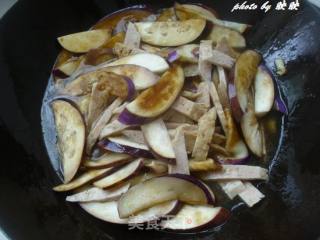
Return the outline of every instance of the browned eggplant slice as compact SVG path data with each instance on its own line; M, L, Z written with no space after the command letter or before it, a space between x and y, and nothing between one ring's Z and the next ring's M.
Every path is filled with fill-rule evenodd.
M156 117L165 112L173 103L180 92L183 86L184 82L184 75L181 66L175 65L162 76L156 85L142 92L134 101L127 105L127 110L132 113L138 116L142 117L151 118Z
M93 30L77 33L72 34L64 36L58 38L58 42L60 43L63 48L71 52L78 53L82 53L87 52L92 49L97 48L104 44L110 37L111 36L111 32L108 28L103 30Z
M83 151L85 144L85 134L86 130L83 118L78 110L70 103L66 101L62 100L56 100L52 103L52 107L54 115L57 134L58 141L57 144L63 169L64 181L66 183L70 181L74 177L78 170L80 163L82 159Z

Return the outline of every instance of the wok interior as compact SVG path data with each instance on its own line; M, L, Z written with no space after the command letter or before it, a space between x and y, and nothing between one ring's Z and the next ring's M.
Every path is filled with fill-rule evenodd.
M289 75L277 79L279 90L288 103L289 111L296 108L299 101L309 102L298 88L303 88L309 84L307 76L313 77L315 73L319 71L315 65L308 63L312 61L314 53L319 52L319 44L312 40L316 33L316 22L313 17L317 14L314 8L307 6L302 16L301 12L299 21L290 13L276 14L276 13L263 16L260 14L231 16L231 20L238 20L246 18L244 22L248 21L254 24L252 29L247 36L249 47L257 50L263 54L267 66L272 70L275 58L281 56L285 61L289 63ZM289 116L281 119L278 124L280 130L278 135L271 141L273 145L267 157L271 160L270 167L272 176L277 176L278 179L269 183L261 187L267 192L268 200L252 212L248 213L246 209L241 210L242 216L248 214L251 218L254 216L260 219L273 217L270 212L266 211L269 207L276 209L281 209L283 203L277 203L280 199L284 200L297 207L295 200L291 198L298 189L290 189L292 182L288 182L289 174L287 168L290 162L294 161L292 157L292 152L296 142L290 142L288 131L296 127L295 123L288 121L293 116L289 114ZM54 134L53 129L50 129L50 121L48 125L46 122L44 128L45 136L45 140L49 149L50 158L55 169L59 172L59 168L58 159L50 145L50 140ZM215 7L219 13L227 19L226 9L228 5L221 4ZM292 195L288 197L285 192L279 194L273 190L278 188L288 187L287 191L292 192ZM44 106L42 116L44 123L47 116L46 110ZM298 65L301 71L294 70ZM296 87L292 87L293 83L298 83ZM230 203L230 209L236 203ZM302 76L303 82L298 82ZM240 221L241 216L234 222ZM262 211L258 216L255 214ZM47 91L50 92L50 86ZM257 229L258 232L263 230ZM269 225L265 222L264 225ZM133 3L131 0L129 4Z

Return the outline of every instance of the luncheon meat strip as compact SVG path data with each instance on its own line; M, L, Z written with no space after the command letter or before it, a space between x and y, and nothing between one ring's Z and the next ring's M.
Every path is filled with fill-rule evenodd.
M255 187L250 182L246 181L247 182L243 182L244 186L245 186L245 190L240 193L239 194L240 198L250 207L254 206L257 203L266 196L262 193Z
M173 173L190 174L188 157L186 149L185 138L183 130L183 127L179 127L176 132L174 139L172 140L172 144L176 157L176 165L169 165L169 173Z
M222 171L216 172L201 173L201 178L205 180L221 180L226 179L232 180L230 179L251 180L268 180L268 171L267 169L255 166L241 165L223 165Z
M172 110L173 109L182 114L190 118L195 121L198 121L201 116L203 116L206 112L206 107L204 104L196 103L193 102L183 97L179 97L176 101L172 106Z
M89 155L90 153L92 148L95 143L98 139L101 132L104 126L108 123L112 116L112 112L119 106L120 106L123 101L121 98L117 98L111 105L109 105L97 120L91 130L87 138L87 144L86 151Z
M231 199L235 198L235 197L246 189L245 185L239 180L222 180L218 182L220 186L223 190L226 195Z
M212 41L208 40L202 40L199 47L199 59L198 66L200 75L203 81L208 82L212 81L211 80L212 74L212 64L206 59L210 58L212 51Z
M231 69L235 63L235 59L225 54L224 53L217 50L212 50L210 56L205 57L204 60L209 62L215 65L223 67L229 69Z
M100 82L98 82L93 84L92 91L88 108L87 126L90 130L93 123L98 117L108 104L108 101L110 97L110 89Z
M216 109L212 108L204 115L200 118L199 123L199 127L197 136L192 154L192 157L197 161L202 161L206 160L210 146L208 145L211 143L213 134L214 134L216 117Z
M206 82L201 82L198 87L198 91L199 95L196 100L195 102L198 103L204 104L207 108L208 110L210 107L210 98L209 89Z
M213 82L208 82L208 87L210 95L215 107L216 107L218 117L220 121L222 127L225 133L227 133L227 124L225 114L223 108L221 104L217 90Z

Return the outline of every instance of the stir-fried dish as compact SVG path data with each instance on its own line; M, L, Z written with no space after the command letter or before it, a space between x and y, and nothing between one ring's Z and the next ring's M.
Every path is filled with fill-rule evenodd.
M247 49L244 34L251 26L244 24L218 19L216 12L202 5L182 4L176 3L173 7L161 10L156 13L144 8L131 8L117 12L102 19L89 30L60 37L58 41L63 48L53 69L54 93L48 104L53 112L56 140L64 183L53 188L56 192L68 192L67 201L77 203L91 215L108 222L120 224L156 222L163 228L176 231L194 231L222 225L230 218L231 212L225 205L224 198L215 198L217 187L225 194L225 199L241 199L249 208L262 201L265 196L256 186L256 181L268 181L267 165L258 162L264 162L268 149L267 130L261 122L275 110L284 111L285 107L276 93L273 77L263 63L262 56L255 50Z

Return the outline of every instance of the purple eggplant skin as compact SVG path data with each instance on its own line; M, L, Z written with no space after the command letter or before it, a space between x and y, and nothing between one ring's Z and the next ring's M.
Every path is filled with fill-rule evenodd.
M133 82L130 78L124 76L125 81L127 82L128 90L126 101L132 101L134 98L136 94L136 91L135 86Z
M279 95L275 97L274 104L273 108L277 111L281 113L286 115L288 114L288 110L285 103L284 102Z
M179 57L179 56L176 50L173 51L168 54L167 61L171 63L172 63L178 59Z
M137 116L133 114L126 109L124 109L120 114L118 118L119 122L120 122L126 125L140 125L145 123L147 122L151 120L143 117Z
M52 74L54 77L64 79L70 77L59 69L57 68L56 68L52 70Z
M137 157L141 157L146 158L153 159L153 156L151 152L143 149L140 149L129 146L122 145L111 141L107 139L104 139L98 143L98 146L103 149L106 150L113 152L120 153L125 153L132 156Z

